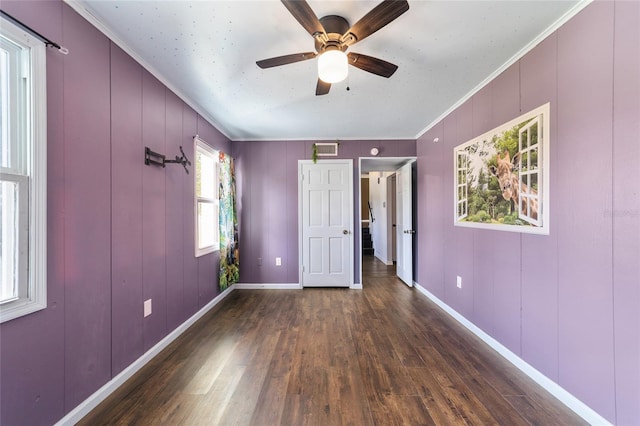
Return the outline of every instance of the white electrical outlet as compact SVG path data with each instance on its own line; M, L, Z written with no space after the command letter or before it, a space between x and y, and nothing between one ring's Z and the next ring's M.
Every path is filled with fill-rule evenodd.
M276 266L280 266L282 265L282 261L281 257L276 257L275 260L275 264Z
M457 282L456 280L457 288L462 288L462 278L461 276L457 276Z
M144 317L151 315L152 311L152 299L147 299L149 300L144 301Z

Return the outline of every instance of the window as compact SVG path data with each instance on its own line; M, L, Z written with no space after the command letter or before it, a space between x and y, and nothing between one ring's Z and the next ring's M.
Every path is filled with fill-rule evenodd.
M218 165L219 153L204 142L203 140L196 136L194 139L195 151L195 221L196 228L195 237L195 255L196 257L219 250L219 226Z
M468 176L468 165L469 159L467 150L459 150L456 154L457 158L456 163L456 191L457 195L456 200L456 218L459 220L466 218L468 214L468 188L467 184Z
M542 132L538 132L542 122L542 116L537 116L519 130L519 166L518 164L520 186L519 203L518 210L519 216L536 226L541 226L542 222L539 217L538 212L539 199L542 189L539 185L539 180L540 170L538 166L538 150L541 145Z
M46 307L46 49L44 44L7 20L1 19L0 31L0 215L2 220L0 234L0 323L37 311Z

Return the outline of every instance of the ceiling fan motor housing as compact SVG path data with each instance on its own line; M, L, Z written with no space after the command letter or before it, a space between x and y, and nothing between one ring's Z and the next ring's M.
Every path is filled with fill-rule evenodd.
M341 37L349 30L350 26L346 19L337 15L329 15L318 19L324 28L326 33L315 36L315 47L317 52L321 53L326 50L338 50L345 51L348 46L342 43Z

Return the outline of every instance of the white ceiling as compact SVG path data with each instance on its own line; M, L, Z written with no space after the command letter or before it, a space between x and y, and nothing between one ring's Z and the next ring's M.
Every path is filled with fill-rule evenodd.
M352 67L347 81L333 85L328 95L315 96L317 73L315 59L268 69L260 69L254 61L271 57L314 50L312 38L279 1L186 1L66 0L69 4L103 31L232 140L280 140L415 139L445 113L584 6L584 1L561 0L553 1L409 1L410 9L398 19L348 50L390 61L400 67L389 80ZM321 1L309 0L309 4L318 17L333 14L344 16L352 25L380 1Z

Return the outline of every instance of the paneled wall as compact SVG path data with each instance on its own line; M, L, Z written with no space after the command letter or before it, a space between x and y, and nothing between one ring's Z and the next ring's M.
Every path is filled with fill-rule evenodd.
M640 424L640 338L640 195L636 184L640 161L640 63L640 3L630 1L598 1L589 6L416 141L341 141L339 158L359 159L376 145L384 156L418 156L417 198L418 212L417 281L498 341L614 423ZM236 157L242 283L298 283L298 159L310 159L312 141L231 142L126 54L60 1L3 1L1 8L71 50L67 57L49 49L47 56L48 154L48 309L0 325L0 424L41 425L57 421L217 295L217 255L193 257L193 172L187 176L180 165L158 168L143 165L144 145L173 157L182 145L191 154L194 134ZM551 234L543 236L453 227L453 147L547 101L551 103ZM143 319L142 302L153 299L153 315ZM354 208L358 208L358 179L354 179ZM456 289L455 275L463 276L463 289ZM354 223L356 248L360 240L360 227ZM354 282L361 282L357 255ZM275 266L275 257L282 257L282 266Z
M240 177L237 183L240 217L241 283L299 283L298 258L298 160L311 159L313 141L276 141L242 142L235 141L232 145L232 154L236 160L236 169ZM358 176L358 158L369 157L371 148L378 147L382 157L412 157L416 155L415 140L348 140L340 142L338 158L353 159L354 176ZM360 283L359 249L360 245L360 224L354 222L354 283ZM359 180L354 178L354 212L359 211ZM282 266L275 266L275 257L282 257Z
M215 148L230 152L230 142L154 77L61 1L26 2L3 1L1 8L69 49L68 57L50 49L47 54L48 157L48 303L47 309L0 325L0 380L1 384L0 425L42 425L55 423L220 293L217 284L217 254L194 258L193 165L188 176L179 164L163 168L144 165L144 146L173 158L182 146L193 161L193 136L198 134ZM143 301L152 298L153 314L143 319Z
M418 283L611 422L626 424L640 424L640 311L640 191L629 180L638 176L640 160L640 6L638 2L594 2L417 140L420 256ZM453 227L453 148L458 145L546 102L551 102L550 180L550 234L546 236ZM463 276L463 289L456 288L456 275Z

